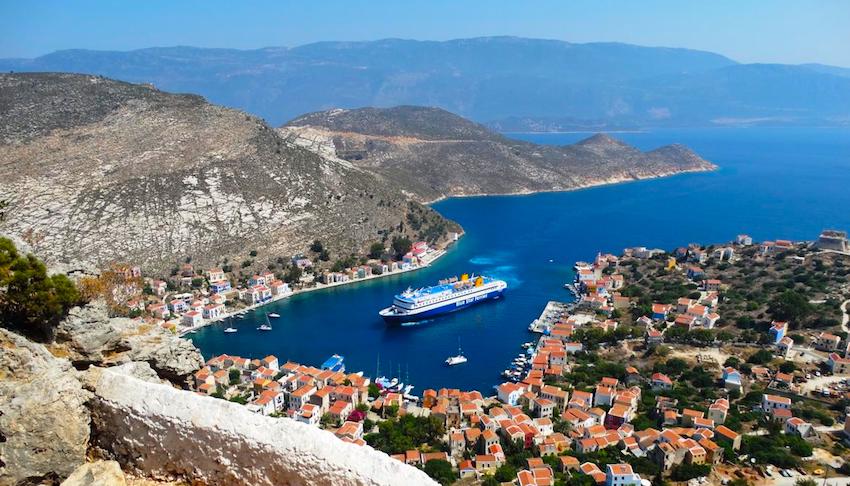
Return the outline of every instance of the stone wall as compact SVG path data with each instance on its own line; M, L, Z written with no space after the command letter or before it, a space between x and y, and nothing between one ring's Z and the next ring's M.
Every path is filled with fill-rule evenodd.
M143 381L112 369L104 369L94 380L94 397L91 403L94 445L112 456L127 467L136 468L151 476L166 478L181 477L200 483L223 485L403 485L436 484L424 473L369 447L362 447L343 442L328 432L287 419L265 417L249 412L244 406L175 389L165 385Z

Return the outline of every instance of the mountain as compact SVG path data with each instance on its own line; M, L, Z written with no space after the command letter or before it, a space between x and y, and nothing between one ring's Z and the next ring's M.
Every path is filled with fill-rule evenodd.
M718 54L696 50L638 46L618 43L583 43L511 37L486 37L439 42L390 39L365 42L322 42L295 47L247 50L170 47L142 49L128 52L77 50L59 51L33 59L0 59L0 71L55 71L97 74L135 83L151 83L165 91L198 93L214 103L245 110L278 125L301 114L334 108L387 107L402 105L436 106L494 127L503 125L521 129L569 129L671 126L709 126L742 123L845 125L850 123L850 79L844 69L817 65L789 66L743 65ZM757 94L762 101L752 107L751 95ZM517 127L516 118L529 121Z
M293 120L280 129L281 134L293 143L340 158L381 175L420 201L431 201L445 197L479 194L511 194L572 189L622 181L663 176L682 172L711 170L715 167L683 146L673 144L646 153L606 135L596 135L574 145L562 146L546 146L510 139L463 118L438 108L401 106L387 109L369 108L350 110L338 109L304 115Z
M89 75L48 74L0 74L0 168L3 174L0 199L9 203L0 231L20 237L49 262L82 260L103 266L114 261L141 264L151 271L166 271L189 258L201 269L227 262L266 261L304 251L314 239L320 239L335 257L368 248L369 244L398 233L412 217L422 222L419 235L436 239L455 225L409 198L376 175L339 159L323 157L287 141L260 119L235 110L209 104L200 96L164 93L150 86L130 84Z

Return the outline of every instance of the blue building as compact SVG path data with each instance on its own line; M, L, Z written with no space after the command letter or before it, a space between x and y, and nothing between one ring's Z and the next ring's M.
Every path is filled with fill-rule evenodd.
M788 326L788 322L776 321L772 321L772 327L768 330L771 337L772 344L778 344L786 334Z

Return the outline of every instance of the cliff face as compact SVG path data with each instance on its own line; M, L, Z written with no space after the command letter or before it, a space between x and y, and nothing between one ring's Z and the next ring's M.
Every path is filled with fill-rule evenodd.
M422 202L445 197L480 194L510 194L573 189L614 182L663 176L684 172L712 170L716 167L682 145L672 145L644 152L605 135L596 135L576 144L567 146L545 146L510 139L490 131L486 128L440 109L407 106L388 109L333 110L305 115L290 122L279 130L290 139L301 139L304 146L320 147L327 154L332 146L334 155L389 179Z
M188 256L200 267L218 264L225 258L245 258L250 250L257 250L258 258L284 256L305 250L311 241L319 238L337 255L361 250L388 233L392 233L410 212L427 213L437 222L446 222L427 208L414 204L380 177L341 160L329 160L288 142L258 118L210 104L197 96L168 94L143 85L133 85L90 75L48 74L0 74L0 170L4 175L0 196L11 203L0 229L25 239L36 253L50 263L79 260L101 265L117 261L141 264L150 270L165 271Z
M43 346L0 327L0 438L0 484L89 485L123 483L124 474L118 466L144 481L130 484L158 484L162 481L176 481L181 484L250 485L430 485L435 483L423 472L372 449L343 442L330 433L286 418L278 419L256 415L243 406L181 390L160 379L148 363L135 361L108 368L93 366L83 373L75 370L68 359L56 358ZM116 460L118 464L109 461L88 463L93 458ZM109 362L97 363L109 367Z

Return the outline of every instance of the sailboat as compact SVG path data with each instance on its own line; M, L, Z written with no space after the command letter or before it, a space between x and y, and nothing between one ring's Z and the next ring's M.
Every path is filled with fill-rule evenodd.
M458 355L447 358L445 362L448 366L452 366L462 364L468 362L467 358L463 354L460 346L459 337L458 339Z
M266 323L259 326L257 329L261 331L270 331L273 329L272 328L269 321L269 317L270 316L266 315Z
M231 324L223 331L226 333L233 333L237 332L237 329L233 327L232 326L232 319L230 320Z

